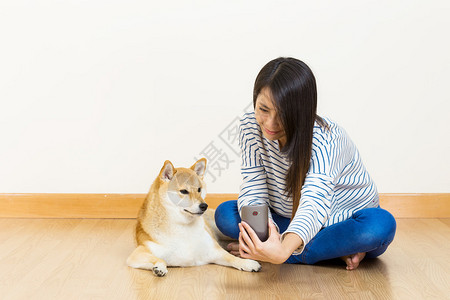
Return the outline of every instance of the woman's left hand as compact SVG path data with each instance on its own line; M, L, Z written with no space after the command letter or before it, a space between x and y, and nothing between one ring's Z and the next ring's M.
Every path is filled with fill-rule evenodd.
M281 236L278 232L273 222L269 219L269 238L264 243L260 240L255 232L248 224L243 221L239 224L240 233L239 236L239 252L241 257L261 261L269 262L275 264L282 264L288 259L291 254L283 248L280 238Z

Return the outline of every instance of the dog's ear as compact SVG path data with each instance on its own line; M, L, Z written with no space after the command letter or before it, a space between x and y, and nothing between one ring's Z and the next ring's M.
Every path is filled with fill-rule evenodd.
M191 168L198 176L203 177L205 173L206 169L206 165L207 161L205 158L200 158L195 164L191 166Z
M166 160L163 167L162 168L159 175L160 179L164 181L170 181L173 177L175 173L176 172L172 163L168 160Z

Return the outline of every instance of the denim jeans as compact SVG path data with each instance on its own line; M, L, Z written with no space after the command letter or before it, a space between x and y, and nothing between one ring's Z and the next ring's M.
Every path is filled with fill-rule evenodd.
M356 212L347 220L322 228L308 244L304 248L303 252L298 255L292 255L287 259L285 263L294 263L313 264L320 261L337 258L361 252L366 252L366 257L373 258L378 256L385 252L394 237L396 229L396 222L393 216L386 210L379 208L367 208ZM215 215L215 221L217 226L222 233L237 240L239 236L239 230L238 225L241 221L238 211L236 199L222 203L216 210ZM291 219L278 215L271 210L274 222L278 225L281 234L288 228Z

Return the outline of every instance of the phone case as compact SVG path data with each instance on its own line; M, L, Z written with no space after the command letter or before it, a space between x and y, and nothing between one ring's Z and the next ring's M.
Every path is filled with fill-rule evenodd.
M263 204L261 205L257 205L243 206L241 211L242 215L242 220L249 224L258 236L260 240L264 242L268 239L268 204Z

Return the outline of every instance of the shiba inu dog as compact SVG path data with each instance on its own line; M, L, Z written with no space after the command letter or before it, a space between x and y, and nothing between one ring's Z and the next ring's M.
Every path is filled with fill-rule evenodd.
M153 183L147 196L138 214L136 229L136 237L137 247L127 259L128 266L141 269L152 270L155 275L160 277L166 275L168 266L197 266L211 263L233 267L240 270L256 272L261 269L260 264L253 260L239 258L229 253L219 245L218 240L221 235L214 222L213 214L210 210L206 213L208 205L204 201L206 191L203 179L206 168L206 159L202 158L195 163L191 168L175 168L170 161L166 161L159 174Z

